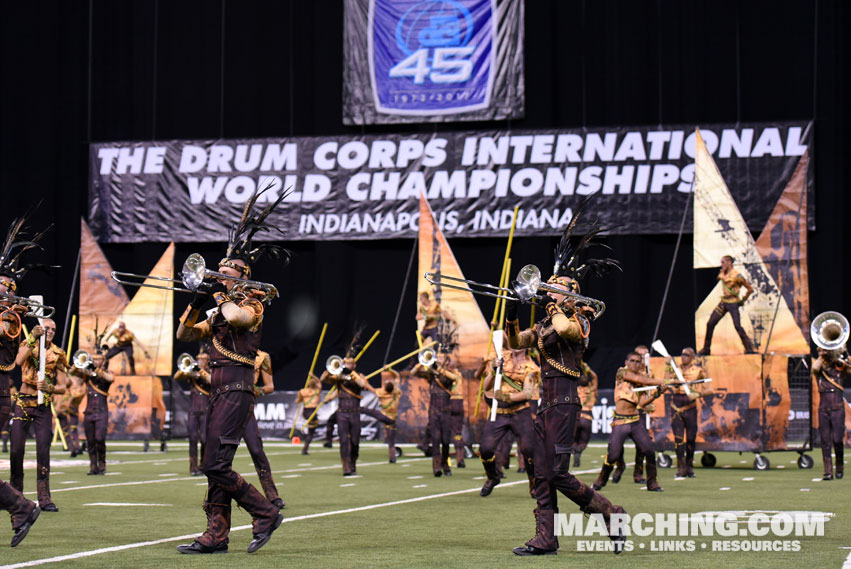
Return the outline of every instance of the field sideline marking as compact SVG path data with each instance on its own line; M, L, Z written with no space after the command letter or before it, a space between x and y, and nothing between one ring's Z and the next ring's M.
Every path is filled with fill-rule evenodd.
M843 564L842 569L851 569L851 554L850 552L844 563Z
M161 539L104 548L60 556L1 566L0 569L14 569L83 558L101 554L114 552L171 542L193 539L197 536L198 532L191 534ZM305 515L284 519L283 523L326 517L418 502L434 499L470 493L479 492L481 488L477 487L471 489L461 490L436 494L401 500L370 505L347 509ZM504 482L498 485L504 487L528 483L527 479L511 482ZM231 532L252 529L252 524L231 528ZM596 469L585 471L578 471L573 474L587 474L597 472Z
M171 478L164 478L149 480L133 481L105 484L92 485L68 488L58 488L51 490L52 493L112 487L151 484L180 481L193 481L200 478L189 476L191 477ZM273 474L313 471L323 470L340 469L340 464L333 465L296 469L292 469L277 471L273 471ZM420 461L431 460L431 458L420 458L404 459L399 462L405 462L410 463ZM381 462L363 463L358 466L369 466L384 465L388 463L382 460ZM243 474L244 477L257 476L256 472ZM34 495L37 491L26 491L24 495Z

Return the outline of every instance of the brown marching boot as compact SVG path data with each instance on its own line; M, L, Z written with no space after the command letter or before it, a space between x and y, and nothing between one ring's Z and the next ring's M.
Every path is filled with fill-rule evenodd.
M98 459L98 466L99 474L106 474L106 445L105 441L98 441L96 444Z
M260 480L261 486L266 497L271 503L280 509L285 508L285 503L279 495L276 486L270 472L263 469L258 471L258 476Z
M623 551L626 538L623 528L619 528L617 536L611 533L611 514L626 514L625 509L620 506L614 505L603 495L595 491L589 503L585 506L580 508L586 514L598 513L602 514L604 521L609 532L609 537L614 543L614 553L618 554Z
M685 451L682 447L684 446L682 445L676 447L677 466L677 470L675 478L685 478L687 474L687 466L685 456Z
M205 502L203 508L207 516L208 525L204 533L191 544L177 546L178 552L186 554L208 554L227 553L228 549L229 534L231 523L231 506L229 505Z
M615 465L615 469L612 478L612 483L616 484L620 482L621 479L626 467L624 459L623 460L623 453L620 458L616 461Z
M638 451L636 451L636 456L634 469L633 476L634 482L638 484L642 484L646 482L644 475L644 464L646 456L642 454Z
M40 511L36 504L27 499L19 492L6 482L0 481L0 508L7 510L10 515L13 530L16 531L10 546L14 547L23 540L29 530L29 528L38 516Z
M833 480L833 470L832 457L828 455L827 457L823 457L824 471L823 480L828 481Z
M842 479L844 476L844 447L842 443L834 445L834 449L836 457L835 476L836 479Z
M609 463L607 459L604 459L604 463L596 481L592 485L593 490L599 490L605 486L612 471L614 467L614 464Z
M238 505L252 516L253 538L247 549L248 554L255 552L268 542L274 531L282 524L283 516L277 508L272 504L253 486L242 480L241 487L233 496Z
M51 512L58 512L59 510L57 506L52 501L50 494L49 483L49 479L37 480L37 493L39 506L42 511Z
M696 478L693 465L694 463L695 445L694 443L686 443L686 476L690 478Z
M536 535L523 546L514 548L513 551L516 555L523 556L546 555L556 555L559 546L558 541L554 534L554 516L558 510L539 510L537 507L534 511L536 522Z
M496 463L496 456L494 455L490 460L482 459L482 462L487 478L480 492L481 497L485 497L491 494L495 486L500 483L500 479Z
M647 465L647 490L653 492L662 492L663 490L659 484L657 478L657 466L654 459L652 464L648 456Z
M198 461L197 457L191 457L191 455L189 459L190 463L190 476L196 476L202 474L198 467Z

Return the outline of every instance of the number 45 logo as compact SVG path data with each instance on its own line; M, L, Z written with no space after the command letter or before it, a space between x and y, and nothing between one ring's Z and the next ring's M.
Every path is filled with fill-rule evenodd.
M429 61L430 48L420 48L390 69L389 76L396 78L412 77L415 84L423 84L427 76L434 83L442 84L464 82L470 79L473 68L473 64L469 57L474 51L474 47L445 47L443 48L435 48L430 66Z

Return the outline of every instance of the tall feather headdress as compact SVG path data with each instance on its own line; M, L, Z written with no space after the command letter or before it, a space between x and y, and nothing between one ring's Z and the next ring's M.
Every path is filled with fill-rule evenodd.
M561 237L554 251L554 258L553 277L567 277L578 281L585 277L589 272L597 276L602 276L613 269L622 270L620 262L615 259L609 258L600 259L588 258L580 261L580 255L592 247L598 246L610 249L607 245L598 241L597 237L610 228L605 228L596 220L579 236L575 235L579 230L580 217L586 208L591 196L589 196L577 208L570 222L563 232Z
M282 192L280 196L258 212L252 211L259 197L272 189L273 184L269 183L249 199L246 203L240 219L228 232L228 244L225 259L222 260L239 259L250 265L260 259L262 255L267 254L277 259L283 259L285 263L288 263L292 255L291 251L279 245L266 243L254 247L253 238L258 232L267 230L275 232L281 235L285 235L285 230L265 222L270 213L282 202L291 191L289 189Z
M33 249L43 249L39 242L51 228L52 224L42 231L31 236L28 234L27 221L39 204L38 203L22 216L12 221L8 229L0 253L0 276L6 276L18 283L30 269L47 269L59 267L42 264L30 264L20 265L22 254Z

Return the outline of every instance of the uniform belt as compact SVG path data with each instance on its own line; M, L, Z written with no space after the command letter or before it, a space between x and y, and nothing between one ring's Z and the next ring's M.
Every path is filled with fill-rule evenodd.
M672 403L671 406L672 410L676 413L679 414L696 407L697 403L698 402L694 401L682 407L678 407Z
M13 362L9 364L0 364L0 372L6 373L10 372L15 368L16 364L13 360Z
M498 407L496 411L498 415L499 414L505 414L507 415L514 414L530 407L529 403L528 401L520 405L517 405L509 407Z
M542 412L551 407L567 404L581 406L581 399L578 395L573 397L566 395L566 396L549 399L541 398L538 408L538 413Z
M34 408L39 406L38 402L37 395L23 394L18 394L17 398L19 406L23 408ZM50 405L49 404L49 399L45 398L45 402L41 405L46 406Z
M831 412L834 411L844 408L845 404L844 401L825 409L818 409L821 411Z
M233 382L224 384L210 390L213 396L233 391L243 391L253 393L253 385L247 382L239 381L241 382Z
M617 426L621 425L630 424L639 421L640 417L638 414L634 415L621 415L613 412L613 417L612 426Z

